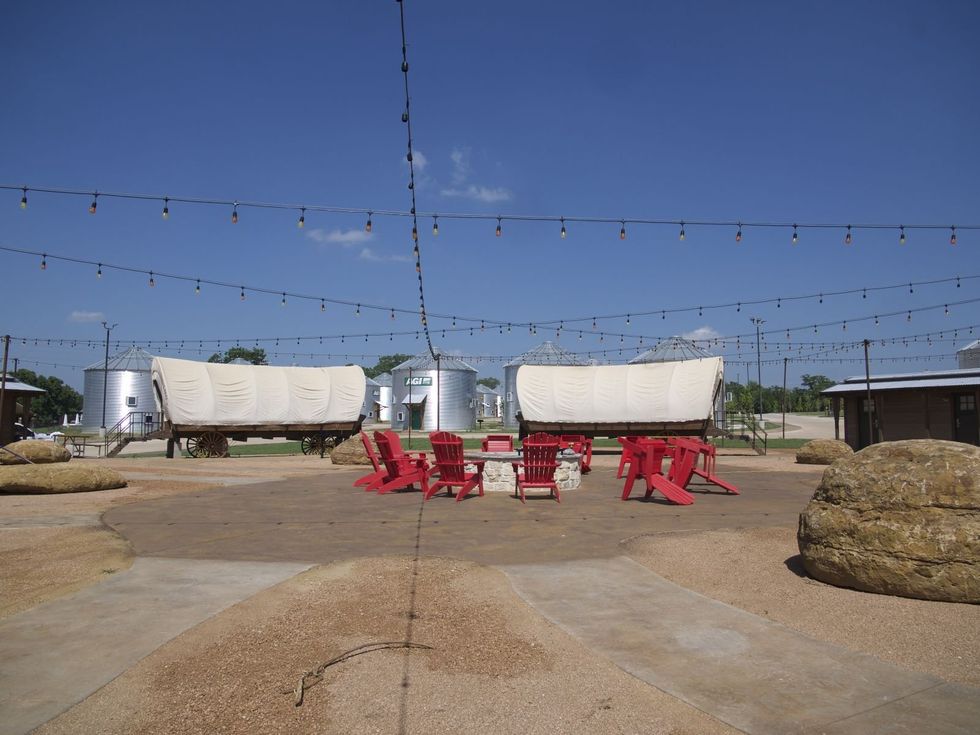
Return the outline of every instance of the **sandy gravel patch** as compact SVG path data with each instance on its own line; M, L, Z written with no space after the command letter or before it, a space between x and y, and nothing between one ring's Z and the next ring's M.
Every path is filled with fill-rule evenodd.
M4 618L60 596L72 593L83 587L101 581L105 576L128 568L132 564L131 552L127 543L115 533L100 527L0 529L0 618Z
M798 556L795 528L760 528L747 530L668 534L638 537L625 542L624 547L633 558L669 580L713 598L789 626L813 637L866 653L907 668L973 686L980 686L980 606L919 600L875 594L839 588L805 577Z
M412 558L399 557L342 563L315 569L245 601L173 640L88 699L36 731L45 735L94 731L102 733L208 733L231 732L282 733L676 733L736 733L732 728L624 673L536 614L515 596L503 574L491 569L446 559L422 559L415 578ZM412 641L432 646L432 650L384 651L359 656L327 670L322 682L306 691L305 704L295 708L291 692L302 673L346 650L368 642L405 640L410 622Z

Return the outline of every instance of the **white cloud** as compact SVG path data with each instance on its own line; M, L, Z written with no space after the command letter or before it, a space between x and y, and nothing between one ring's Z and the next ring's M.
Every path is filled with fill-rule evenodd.
M419 150L413 150L413 158L414 168L418 171L423 171L428 164L427 157Z
M682 334L682 338L693 341L699 340L701 341L714 339L721 336L719 332L709 326L704 326Z
M386 261L397 262L410 262L410 258L406 256L394 255L388 255L378 254L370 248L365 247L361 250L359 258L374 262L382 262Z
M455 187L441 190L441 195L449 197L460 197L490 203L510 200L512 195L510 191L502 187L489 187L473 185L472 184L464 188L459 188Z
M342 230L336 229L328 231L320 228L316 228L307 232L306 236L316 242L323 244L339 244L345 247L363 243L373 239L373 234L360 229L354 229Z
M451 186L440 190L441 196L465 198L488 203L492 203L511 200L512 196L511 192L503 187L490 187L478 184L468 183L472 173L469 148L454 148L449 156L454 166L451 176Z
M104 312L92 311L82 311L74 310L68 317L68 321L76 323L95 323L103 321L105 318Z

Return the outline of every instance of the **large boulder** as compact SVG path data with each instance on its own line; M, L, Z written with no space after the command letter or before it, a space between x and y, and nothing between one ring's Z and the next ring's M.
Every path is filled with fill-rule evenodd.
M125 487L128 483L118 472L106 467L75 462L70 465L21 465L0 468L0 493L12 494L48 494L85 492Z
M68 462L72 455L64 446L52 441L26 439L7 444L6 448L36 464ZM0 451L0 464L25 464L22 460L7 451Z
M830 465L838 459L852 455L854 450L843 441L827 439L817 439L809 442L800 447L796 454L796 462L804 464Z
M811 576L831 584L868 591L923 599L980 603L980 448L968 444L935 440L908 440L877 444L836 462L825 471L821 482L799 519L798 542L804 567Z
M330 452L331 463L338 465L371 465L372 463L365 450L360 435L356 434L338 445Z

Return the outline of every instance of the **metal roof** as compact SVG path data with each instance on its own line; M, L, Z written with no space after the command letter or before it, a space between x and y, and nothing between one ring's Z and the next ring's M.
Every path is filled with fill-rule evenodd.
M380 383L373 379L369 377L365 376L366 387L380 387Z
M154 356L137 346L134 346L109 358L107 369L111 371L122 371L149 372L151 367ZM105 361L101 360L87 367L84 371L97 370L102 371L106 366Z
M872 391L887 390L931 388L938 387L967 387L980 385L980 368L943 370L872 376L869 381L865 376L853 376L847 378L841 383L821 392L825 395L852 393L866 392L869 382Z
M476 388L477 392L483 394L487 394L500 395L496 390L491 389L487 386L478 384Z
M636 364L662 362L669 362L712 357L711 353L700 347L694 342L678 336L673 336L628 361L628 364Z
M957 351L957 353L972 350L980 349L980 339L978 339Z
M576 355L549 341L545 342L515 358L503 367L510 367L524 365L586 365L587 363Z
M427 353L407 360L392 369L394 370L437 370L437 360ZM439 370L444 371L468 371L476 373L478 371L461 359L449 355L445 355L436 350L440 357L439 364Z
M22 382L8 375L3 389L7 392L30 393L44 393L48 391L38 388Z
M393 379L390 373L385 372L375 377L374 380L379 386L386 387L393 387Z

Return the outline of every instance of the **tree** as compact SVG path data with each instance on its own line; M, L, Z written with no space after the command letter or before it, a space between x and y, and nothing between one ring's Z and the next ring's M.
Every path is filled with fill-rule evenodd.
M261 348L232 347L223 354L215 353L207 360L211 363L228 363L236 359L241 358L254 365L263 365L267 364L267 356L265 350Z
M31 402L31 408L36 426L45 426L60 425L65 414L72 416L82 410L82 395L56 377L39 375L30 370L22 369L10 373L14 378L35 387L48 391L40 396L35 396Z
M398 365L412 358L412 355L404 354L394 354L390 355L382 355L374 366L369 368L364 368L365 375L370 378L374 378L381 374L389 372Z
M491 390L495 390L499 386L500 382L497 378L491 377L485 377L477 380L477 384L485 386Z
M808 391L811 399L812 405L821 410L826 407L827 399L819 394L824 390L834 385L836 382L823 375L811 375L805 374L801 376L801 381Z

